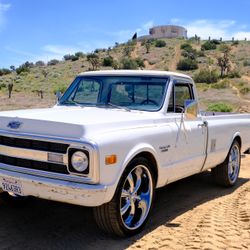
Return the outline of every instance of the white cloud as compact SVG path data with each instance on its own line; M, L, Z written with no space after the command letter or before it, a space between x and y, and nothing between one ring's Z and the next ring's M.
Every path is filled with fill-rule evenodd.
M234 33L232 37L234 37L236 39L240 40L244 40L246 37L249 41L250 39L250 31L247 32L242 31Z
M170 23L173 24L180 24L181 22L182 21L178 18L172 18L171 20L170 18Z
M186 22L182 20L177 18L173 18L170 22L177 25L181 25L187 28L188 33L188 37L192 37L196 34L202 38L202 39L206 39L210 36L211 38L215 38L219 39L221 37L224 39L230 39L233 37L237 39L244 39L245 37L250 38L250 31L245 31L248 27L247 25L243 24L239 24L234 20L214 20L202 19Z
M154 26L154 22L151 20L144 23L138 27L134 29L131 29L121 30L117 32L108 33L111 35L115 38L117 42L125 42L130 39L131 39L136 31L138 36L147 34L149 33L149 29Z
M143 24L142 25L139 29L140 29L140 32L148 32L150 28L154 26L154 22L151 20Z
M201 38L206 39L210 36L213 38L217 38L217 39L221 37L224 39L231 39L231 34L230 29L234 26L236 22L233 20L225 20L215 21L207 20L203 19L205 20L198 20L188 23L185 27L187 28L188 32L188 36L193 36L196 34L201 37Z
M4 4L0 3L0 12L3 12L8 10L11 6L10 4Z
M8 11L11 6L10 4L6 4L0 3L0 31L4 28L5 22L6 24L5 12Z
M66 54L71 54L76 52L80 50L79 48L67 46L57 45L46 45L41 49L47 53L52 54L54 54L56 56L61 56L61 57Z

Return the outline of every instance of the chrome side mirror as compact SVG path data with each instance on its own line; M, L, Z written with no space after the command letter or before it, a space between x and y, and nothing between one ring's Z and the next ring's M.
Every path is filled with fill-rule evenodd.
M195 100L186 100L185 103L185 112L184 110L185 118L188 120L193 120L197 119L198 115L198 102Z
M62 93L59 91L57 91L55 95L56 97L57 102L59 102L62 96Z

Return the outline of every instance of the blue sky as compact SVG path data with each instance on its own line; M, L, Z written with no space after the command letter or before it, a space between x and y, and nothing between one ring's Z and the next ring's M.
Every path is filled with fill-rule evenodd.
M117 42L124 42L131 38L133 34L137 31L139 35L147 34L149 28L156 25L173 24L183 25L187 28L189 37L197 34L203 38L210 36L214 38L222 37L227 40L233 37L240 39L247 37L250 41L250 0L244 0L233 1L225 0L194 1L180 0L172 1L162 0L104 0L84 0L4 0L0 0L0 67L8 67L13 64L17 66L27 61L48 60L55 58L60 59L66 54L80 51L89 52L96 48L102 48L112 46Z

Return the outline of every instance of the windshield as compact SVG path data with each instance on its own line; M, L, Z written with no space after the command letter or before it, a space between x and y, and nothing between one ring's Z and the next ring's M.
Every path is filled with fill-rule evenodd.
M125 76L99 76L87 77L81 76L76 78L60 100L60 105L94 106L102 107L119 108L140 110L147 111L157 111L162 107L168 83L168 78L148 77L133 76L129 77Z

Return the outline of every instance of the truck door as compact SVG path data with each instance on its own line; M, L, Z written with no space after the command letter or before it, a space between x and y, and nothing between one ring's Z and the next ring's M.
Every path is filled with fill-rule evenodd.
M171 97L169 101L168 112L173 113L174 121L173 127L175 132L175 141L174 149L169 157L171 157L171 173L169 181L173 181L199 172L202 167L203 166L206 154L205 150L206 146L206 129L203 125L202 117L200 115L194 120L186 120L183 113L184 109L185 101L190 100L195 100L195 97L193 87L193 83L177 81L175 81L173 86L172 93Z

